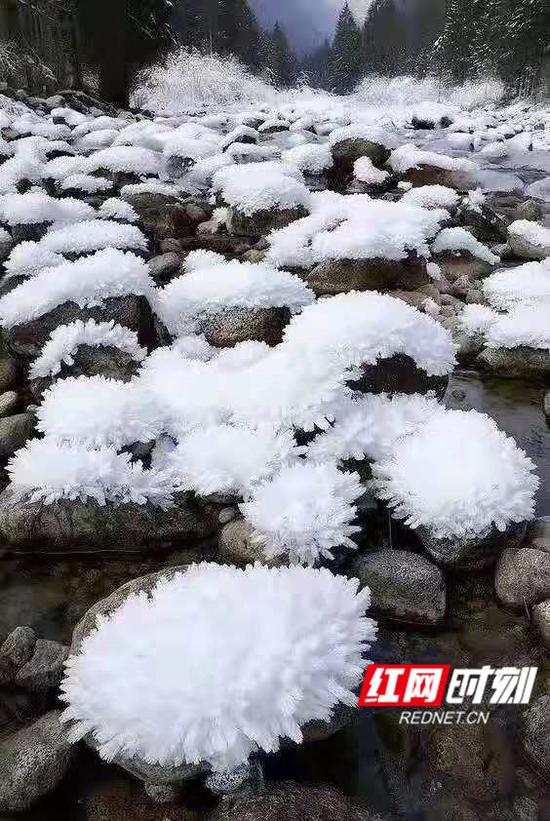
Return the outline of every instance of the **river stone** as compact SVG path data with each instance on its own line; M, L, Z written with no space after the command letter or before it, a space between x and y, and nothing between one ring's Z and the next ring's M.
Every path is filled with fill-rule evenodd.
M353 575L358 577L362 587L368 586L371 591L371 608L377 614L392 621L408 624L420 624L433 625L439 623L444 619L446 607L446 591L444 578L440 569L424 557L409 551L397 550L382 550L360 556L354 564Z
M177 494L175 505L165 510L149 505L125 504L117 506L108 504L103 507L92 501L85 502L62 500L46 505L40 502L26 503L16 498L12 488L8 487L0 495L0 535L9 546L34 552L69 551L79 548L124 551L148 550L174 544L184 546L188 540L204 538L212 534L217 528L215 512L207 505L199 503L191 494Z
M412 291L430 282L427 272L425 259L421 257L412 257L396 261L380 258L353 260L329 260L316 265L305 277L306 282L318 296L346 293L353 290L359 291L376 290L385 291L399 288Z
M0 417L3 417L12 415L16 409L19 403L19 397L15 391L6 391L0 395Z
M478 356L475 361L476 366L481 370L489 372L503 378L533 378L546 380L550 378L550 351L523 346L513 348L485 348Z
M177 803L171 804L154 804L144 791L143 786L137 781L123 777L116 779L110 776L108 781L95 782L89 785L85 796L79 804L79 818L83 821L203 821L204 813L199 811L195 812Z
M547 741L550 737L550 694L545 694L536 700L523 715L523 728L522 745L525 753L535 769L539 771L546 779L550 779L550 745Z
M486 276L491 273L493 269L492 265L474 256L468 252L463 252L459 255L450 252L440 253L434 255L434 261L440 268L443 276L451 285L455 284L464 277L471 283L476 280Z
M543 242L542 244L535 244L522 235L509 230L508 235L508 241L515 255L521 259L530 260L537 260L542 261L550 256L550 241ZM550 231L547 231L549 237Z
M478 240L482 242L490 242L505 243L507 239L507 231L509 223L508 219L500 215L489 205L483 203L475 207L467 205L463 208L461 214L462 220L467 226L472 228L472 231Z
M291 782L271 782L256 794L239 796L233 799L228 798L222 802L217 812L212 815L211 821L373 821L379 817L357 806L335 788L326 786L312 786Z
M14 245L14 241L6 231L5 235L1 230L0 233L0 263L6 260L11 252Z
M64 669L64 664L68 656L68 648L64 645L55 641L38 639L35 644L34 651L30 659L20 667L15 676L15 682L17 686L35 693L46 693L51 690L58 687L63 677Z
M472 176L470 173L458 170L448 170L439 168L425 164L419 163L418 167L409 169L402 175L404 180L411 183L415 186L439 185L459 190L465 191L471 188L472 182Z
M67 733L59 721L61 711L54 710L46 714L34 723L24 728L0 743L0 812L20 812L30 807L35 801L55 788L65 774L73 756L74 748L67 739Z
M85 321L91 318L99 322L114 320L118 324L129 328L137 333L140 344L145 347L151 347L157 342L153 315L150 304L144 296L128 295L123 297L106 298L101 306L82 309L74 302L65 302L33 321L4 329L4 333L7 345L16 356L30 358L37 357L49 336L58 326L68 324L78 319Z
M533 607L531 612L532 622L542 640L543 644L550 649L550 598Z
M18 377L18 364L16 360L7 354L3 354L0 359L0 391L4 392L13 388L17 385Z
M234 307L200 318L200 329L209 344L218 347L232 347L241 342L250 340L264 342L272 346L279 344L282 340L284 328L290 320L290 309L283 307L259 308L250 308Z
M151 276L162 284L166 282L174 275L178 272L181 266L181 257L174 251L170 251L154 257L148 261L148 265Z
M54 376L40 377L30 380L30 387L33 397L40 401L45 390L55 381L69 377L90 376L100 375L104 377L126 382L130 381L137 372L140 364L127 352L117 347L111 346L100 346L80 345L72 356L73 361L72 365L62 362L60 371Z
M169 237L177 238L183 236L188 236L193 232L194 224L187 212L184 204L177 197L159 193L143 192L124 197L126 201L130 203L139 215L142 230L158 244L163 240Z
M382 144L363 138L357 137L355 138L345 138L335 143L332 147L332 154L335 165L351 171L355 162L360 158L365 156L371 159L375 166L382 166L389 158L391 151Z
M550 422L550 391L545 394L543 402L543 408L545 416L548 422Z
M539 603L550 597L550 553L528 547L523 547L518 549L509 549L504 551L501 557L496 571L495 584L498 599L503 605L520 609Z
M25 412L16 415L0 418L0 460L5 460L11 457L16 451L24 446L26 442L33 434L36 422L36 418L34 414L30 412Z
M271 231L285 227L294 221L307 216L309 212L301 205L290 208L274 208L257 211L250 215L244 213L235 207L228 207L227 212L226 225L229 233L236 236L259 237L267 234Z
M468 539L461 538L439 539L430 534L426 528L420 527L415 530L425 549L436 562L444 567L468 570L479 569L492 566L501 552L505 548L517 547L523 539L525 534L525 524L510 526L508 530L503 533L494 529L485 537Z
M396 354L389 358L379 359L375 365L365 364L361 365L362 376L358 379L347 383L353 388L364 393L413 394L417 393L424 394L434 390L438 398L442 398L446 391L449 380L448 376L429 376L426 372L418 367L412 358L404 354Z
M4 686L12 682L18 670L29 661L33 653L37 639L34 630L26 626L19 626L10 633L0 648L0 686Z
M223 561L227 561L233 563L252 564L258 561L264 561L261 545L253 540L253 527L243 519L238 519L229 522L221 530L219 542L220 557Z

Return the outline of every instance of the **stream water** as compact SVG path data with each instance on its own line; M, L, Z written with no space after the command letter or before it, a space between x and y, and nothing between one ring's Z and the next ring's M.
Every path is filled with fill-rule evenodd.
M430 769L430 730L399 727L394 711L360 711L353 723L330 740L290 749L266 762L266 776L335 784L348 794L366 799L369 805L381 811L399 812L406 819L432 819L426 807L426 795L446 789L444 784L434 785ZM161 567L187 562L194 554L183 550L146 557L138 554L101 554L70 556L7 557L0 561L0 636L21 624L31 625L41 637L70 642L72 628L88 607L126 581ZM382 629L371 655L374 660L393 662L443 662L465 666L524 661L539 666L539 682L550 676L550 665L545 653L533 638L523 614L508 614L495 605L492 573L454 579L448 594L453 599L452 620L441 633ZM445 401L449 407L487 412L537 463L541 484L537 500L537 515L550 515L550 431L542 410L543 389L511 380L483 378L473 372L458 371L452 378ZM121 807L121 819L157 819L156 810L142 800L142 788L118 770L100 762L93 753L85 751L61 786L26 814L18 816L22 821L101 820L96 801L107 800ZM545 806L544 787L530 776L528 788L514 742L516 715L495 716L492 730L500 777L506 782L499 793L513 808L519 794L536 796L545 818L550 818L550 805ZM0 702L0 737L6 736L28 720L34 708L25 696L15 695ZM467 761L459 760L452 765L465 775L465 794L470 796L468 781L476 774L469 774ZM215 546L207 543L196 550L196 557L209 558ZM164 808L158 819L182 818ZM190 799L200 805L208 799L200 791Z

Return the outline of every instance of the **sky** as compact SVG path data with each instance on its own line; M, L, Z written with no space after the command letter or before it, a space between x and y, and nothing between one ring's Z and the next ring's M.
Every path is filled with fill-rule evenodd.
M301 55L312 50L326 39L332 37L339 13L344 4L344 0L249 0L250 5L256 13L263 26L272 27L277 19L285 29L294 50ZM358 20L363 19L372 0L349 0L349 5Z

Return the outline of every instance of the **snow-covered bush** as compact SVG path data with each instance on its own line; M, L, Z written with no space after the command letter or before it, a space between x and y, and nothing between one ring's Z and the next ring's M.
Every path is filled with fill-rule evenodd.
M236 103L263 102L275 96L275 90L264 81L255 77L234 58L203 54L198 52L181 49L170 53L163 62L145 70L138 76L132 98L132 104L154 112L155 114L174 115L203 111L205 107L218 108Z
M311 195L311 215L295 221L286 227L272 233L269 237L269 259L278 267L310 267L325 260L344 259L364 259L379 258L391 260L400 260L406 258L409 251L414 251L423 256L429 256L428 242L439 230L441 221L448 218L448 212L439 209L429 210L412 205L371 199L367 194L345 196L327 191Z
M511 309L521 304L537 305L543 303L550 304L550 259L540 262L530 262L516 268L506 269L498 271L485 279L482 284L483 292L489 303L497 309Z
M26 502L41 502L47 505L62 499L85 502L95 501L102 506L108 502L116 504L132 503L140 505L151 503L156 506L165 507L171 503L173 489L170 476L153 470L144 470L140 461L133 462L129 453L118 454L114 448L106 447L91 449L85 444L58 442L47 437L30 441L10 459L7 467L15 497Z
M71 724L70 738L75 741L92 732L101 756L109 761L117 756L166 765L203 762L218 771L233 768L258 749L274 753L285 736L300 744L302 727L310 720L329 721L338 702L356 706L355 689L366 665L363 656L376 637L376 624L364 615L371 599L367 587L358 593L358 583L323 569L249 567L245 569L204 563L159 581L149 595L131 594L116 611L97 621L96 629L85 637L78 654L69 658L62 690L67 706L62 718Z
M217 171L213 177L213 187L215 191L220 192L225 203L238 209L243 213L250 216L259 211L277 209L288 209L300 206L309 210L310 202L310 193L304 183L300 170L295 166L286 163L266 162L259 165L255 163L228 166Z
M44 269L0 298L0 322L6 327L32 321L67 301L73 301L81 307L101 306L106 299L130 294L150 296L154 285L144 261L130 252L123 252L110 247L87 257Z
M357 512L354 504L364 491L357 474L340 471L332 463L312 463L305 462L282 468L278 474L255 489L250 500L240 506L247 521L252 525L255 540L261 544L264 555L268 558L288 557L291 562L312 565L324 559L333 559L333 548L344 547L354 549L358 546L349 538L361 528L352 524Z
M31 365L29 374L31 378L55 376L59 373L63 364L71 366L74 362L73 356L81 345L111 347L117 348L126 352L137 362L141 362L147 354L146 350L140 346L136 333L112 321L108 322L97 322L92 318L85 322L78 320L67 325L58 326L52 333L42 349L39 356Z
M170 332L175 335L187 335L199 331L201 319L235 307L252 308L289 307L293 313L314 300L314 295L298 277L278 270L267 265L235 261L227 261L220 255L198 251L190 254L184 264L185 274L171 281L157 296L156 311Z
M366 364L375 364L378 359L390 358L397 353L406 354L430 375L443 375L451 372L455 361L455 348L450 333L431 318L399 299L373 291L360 293L352 292L321 300L305 308L301 314L293 318L284 333L284 343L287 347L316 357L335 358L350 367Z
M389 503L397 517L413 528L424 527L436 538L479 538L488 534L493 526L502 532L512 523L521 522L532 517L534 510L534 495L540 482L534 474L535 466L514 441L499 430L492 419L475 411L442 411L432 415L416 432L397 441L390 457L373 465L379 495Z

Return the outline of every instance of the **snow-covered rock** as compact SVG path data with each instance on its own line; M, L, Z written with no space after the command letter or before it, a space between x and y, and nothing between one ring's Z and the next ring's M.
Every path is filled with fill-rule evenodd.
M514 222L509 226L508 233L508 240L515 254L522 259L533 260L542 260L550 256L550 228L546 228L536 223L529 220L519 220Z

